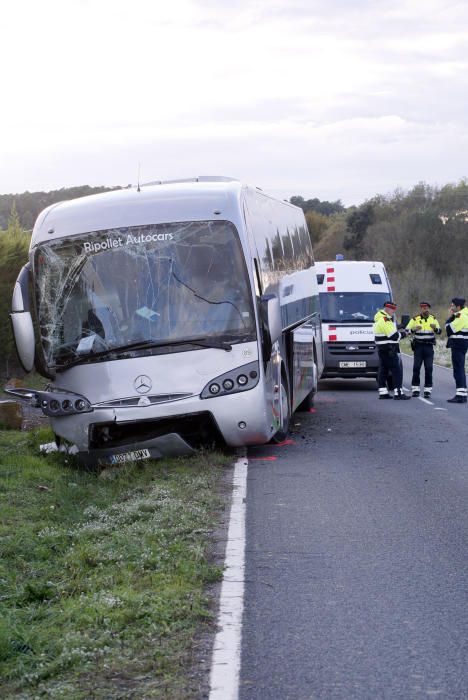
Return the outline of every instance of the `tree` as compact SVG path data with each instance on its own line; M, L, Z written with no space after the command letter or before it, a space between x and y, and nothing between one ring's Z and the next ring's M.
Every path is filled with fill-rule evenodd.
M364 238L369 227L375 220L375 215L373 203L365 203L356 209L348 215L346 220L347 228L347 236L345 237L344 244L345 249L352 251L357 258L362 255Z
M314 246L318 243L327 229L330 223L330 218L314 211L309 210L305 215L305 217L310 237Z
M294 196L290 198L290 203L291 203L303 209L304 213L311 211L316 212L325 216L329 216L346 211L340 200L334 201L336 202L322 201L317 198L306 200L300 196Z
M0 233L0 358L0 375L5 376L15 373L22 373L16 354L11 327L8 316L11 310L12 293L17 276L22 266L27 262L30 236L18 226L17 214L13 208L7 230Z
M23 236L24 233L20 223L19 217L16 206L16 202L14 199L11 207L9 219L8 218L7 230L6 232L8 236L12 238L19 237Z

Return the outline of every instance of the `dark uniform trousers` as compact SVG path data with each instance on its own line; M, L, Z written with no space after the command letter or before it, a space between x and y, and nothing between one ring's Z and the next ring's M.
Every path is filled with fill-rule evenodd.
M468 348L468 341L461 340L452 341L451 349L453 373L457 390L458 389L463 388L467 388L466 374L465 369L465 358Z
M433 384L433 371L434 349L433 343L414 341L414 355L412 381L412 386L419 386L420 382L420 372L422 364L424 363L425 377L424 388L432 388Z
M379 347L378 350L379 359L378 380L378 384L379 388L386 388L389 372L393 379L394 389L402 389L403 373L399 354L395 346L392 347Z

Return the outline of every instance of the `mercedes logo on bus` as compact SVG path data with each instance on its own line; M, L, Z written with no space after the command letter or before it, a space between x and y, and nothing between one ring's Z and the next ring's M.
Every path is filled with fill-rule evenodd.
M137 392L141 394L145 394L149 392L152 387L152 383L150 378L146 375L139 375L134 381L134 386Z

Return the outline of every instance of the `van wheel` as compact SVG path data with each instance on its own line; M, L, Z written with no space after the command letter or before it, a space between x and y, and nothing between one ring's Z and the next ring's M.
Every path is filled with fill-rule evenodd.
M281 442L286 439L289 432L291 418L289 397L286 382L283 376L281 377L280 392L281 418L281 425L279 429L272 439L272 442L276 443Z

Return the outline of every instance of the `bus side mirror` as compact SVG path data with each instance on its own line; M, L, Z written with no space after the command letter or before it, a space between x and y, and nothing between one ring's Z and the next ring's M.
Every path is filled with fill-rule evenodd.
M12 302L12 311L10 315L16 348L19 359L25 371L29 372L34 368L35 346L35 338L33 322L31 314L29 310L29 263L22 268L19 274L14 288Z
M264 331L267 336L266 340L270 346L270 353L271 351L271 346L282 336L282 328L281 309L279 300L277 296L273 294L267 294L262 296L260 300L261 306L261 315Z

